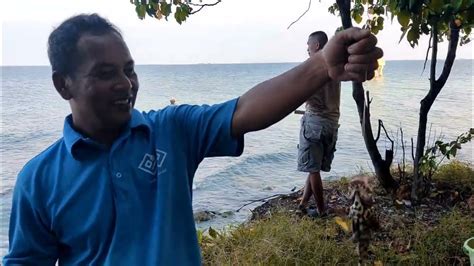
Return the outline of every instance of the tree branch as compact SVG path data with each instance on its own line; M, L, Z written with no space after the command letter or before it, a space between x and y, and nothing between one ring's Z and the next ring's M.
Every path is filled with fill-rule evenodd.
M349 28L352 27L352 21L350 15L350 0L336 0L336 2L339 8L341 16L341 18L344 30Z
M272 195L262 198L253 200L249 200L249 202L243 205L234 212L238 212L245 207L249 205L253 204L257 202L261 202L264 201L264 202L270 199L276 198L282 196L288 196L288 194L281 193ZM290 191L294 191L296 189L294 188Z
M193 6L199 7L198 9L189 13L190 14L195 14L200 11L205 7L214 6L220 3L221 1L222 0L217 0L217 2L209 4L197 4L189 2L187 2L188 5Z
M431 64L430 73L430 79L431 87L434 87L434 85L436 81L436 64L437 60L438 40L438 29L436 25L433 25L432 32L432 37L433 41L432 50Z
M379 125L384 131L387 138L391 143L391 149L393 152L394 146L394 140L391 139L385 127L384 126L383 121L379 119Z
M428 45L428 50L427 48L424 64L422 73L423 75L425 68L426 70L427 59L428 61L429 52L431 48L431 41L433 36L432 33L431 33Z
M440 76L436 81L441 89L445 84L451 71L456 56L456 52L458 44L459 38L459 33L460 27L456 26L454 22L450 22L450 35L449 46L447 54L442 72Z
M311 6L312 0L309 0L309 3L307 8L305 12L304 10L304 13L301 15L286 28L288 29L294 24L297 22L310 10Z
M400 183L402 183L402 176L404 180L405 172L405 164L406 166L405 159L405 152L404 137L402 128L400 126L401 138L402 152L403 152L402 156L402 160L403 170L401 175L400 176Z
M379 120L378 127L377 137L375 138L375 142L378 142L380 136L381 128L381 120Z

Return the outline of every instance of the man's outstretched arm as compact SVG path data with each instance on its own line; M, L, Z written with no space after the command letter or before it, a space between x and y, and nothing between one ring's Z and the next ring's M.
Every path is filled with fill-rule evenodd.
M320 52L294 68L278 76L257 85L240 97L232 122L232 133L234 137L239 137L248 132L263 129L277 122L293 111L303 103L329 80L346 81L363 81L373 78L375 69L377 69L377 59L383 55L382 49L376 47L377 39L369 31L356 28L351 28L335 35Z

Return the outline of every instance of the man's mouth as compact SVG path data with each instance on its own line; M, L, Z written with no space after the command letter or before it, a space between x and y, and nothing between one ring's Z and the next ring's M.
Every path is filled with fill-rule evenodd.
M123 98L115 100L113 103L113 104L121 107L126 107L124 106L131 107L132 105L132 97L126 97L128 98Z

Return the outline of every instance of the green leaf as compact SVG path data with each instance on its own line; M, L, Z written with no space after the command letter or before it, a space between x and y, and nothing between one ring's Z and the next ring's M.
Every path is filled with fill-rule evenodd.
M140 19L144 19L145 17L146 12L146 8L145 5L140 5L136 6L136 12L138 16Z
M181 10L178 6L178 8L176 8L176 10L174 14L175 19L180 25L182 22L180 14Z
M197 230L197 235L198 243L200 244L202 243L203 235L203 231L201 230Z
M402 41L409 29L408 27L403 27L401 28L402 34L400 38L399 43Z
M217 238L218 234L216 230L215 230L211 227L209 227L209 234L212 238L216 239L214 238Z
M384 18L380 16L377 18L377 24L382 25L383 25L384 21Z
M443 0L432 0L429 5L429 8L435 12L436 13L440 13L443 7Z
M417 44L418 44L419 35L415 28L412 27L408 32L407 35L407 39L409 43L412 48Z
M399 13L397 17L398 21L402 27L407 27L410 21L409 13L405 11L403 11Z
M356 23L359 24L360 24L362 20L362 16L357 13L355 14L354 14L353 18Z
M452 0L452 5L455 11L458 11L460 9L463 2L462 0Z
M440 150L443 155L446 154L446 146L442 145L444 146L440 146Z

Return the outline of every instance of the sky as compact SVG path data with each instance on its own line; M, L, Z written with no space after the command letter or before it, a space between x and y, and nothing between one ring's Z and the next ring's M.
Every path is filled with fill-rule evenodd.
M306 60L306 42L308 34L316 30L324 30L330 37L340 24L340 19L328 13L327 8L335 1L331 0L313 1L310 11L289 29L288 25L302 14L308 6L308 0L224 0L216 6L205 8L180 25L171 16L168 22L148 17L144 20L139 20L132 5L129 0L29 0L15 1L1 0L0 17L2 23L0 48L2 51L0 60L2 65L48 65L46 44L49 33L64 20L73 15L81 13L97 13L107 18L121 29L125 39L137 64L174 64L298 62ZM386 60L424 59L428 43L428 36L424 36L416 48L412 49L406 41L398 42L401 34L398 22L394 20L393 24L387 23L385 29L378 35L379 45L384 51ZM457 58L473 59L473 45L458 47ZM438 57L444 59L447 49L447 42L440 45Z

